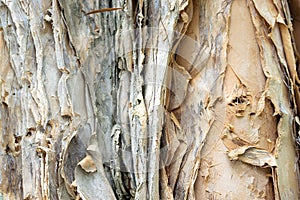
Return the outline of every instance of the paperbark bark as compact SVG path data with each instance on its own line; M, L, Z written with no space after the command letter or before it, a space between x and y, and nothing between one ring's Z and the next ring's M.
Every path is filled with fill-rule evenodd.
M66 0L34 0L30 1L16 0L0 0L0 74L1 78L0 147L0 199L211 199L299 199L299 179L298 146L300 121L298 117L300 101L299 90L299 29L300 0L225 0L221 1L203 0L168 0L153 1L145 0L119 1L99 0L78 1ZM99 12L88 13L99 8Z

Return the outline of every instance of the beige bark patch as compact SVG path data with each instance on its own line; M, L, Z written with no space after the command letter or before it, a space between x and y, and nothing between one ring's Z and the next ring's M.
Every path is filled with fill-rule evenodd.
M79 162L78 165L80 165L86 172L91 173L97 171L96 165L95 164L91 156L89 155L87 155L84 159Z

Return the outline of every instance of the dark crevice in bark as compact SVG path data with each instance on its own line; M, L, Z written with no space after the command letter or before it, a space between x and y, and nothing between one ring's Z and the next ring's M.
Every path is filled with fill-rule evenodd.
M292 20L293 18L293 23L294 35L297 48L298 54L298 56L299 56L300 49L300 0L290 0L289 3L289 7L291 12Z

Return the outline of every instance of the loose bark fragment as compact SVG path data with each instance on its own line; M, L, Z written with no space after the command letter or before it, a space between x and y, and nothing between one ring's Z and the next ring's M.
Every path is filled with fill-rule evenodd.
M122 8L102 8L104 9L100 9L87 12L86 15L98 13L110 11L119 10L124 9Z

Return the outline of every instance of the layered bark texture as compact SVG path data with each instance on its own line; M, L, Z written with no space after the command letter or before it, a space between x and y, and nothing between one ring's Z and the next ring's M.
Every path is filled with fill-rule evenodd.
M102 0L76 1L72 0L0 0L0 74L1 78L0 147L0 199L138 199L250 199L299 199L298 148L296 143L300 121L298 117L300 103L298 70L299 26L299 1L275 0Z

